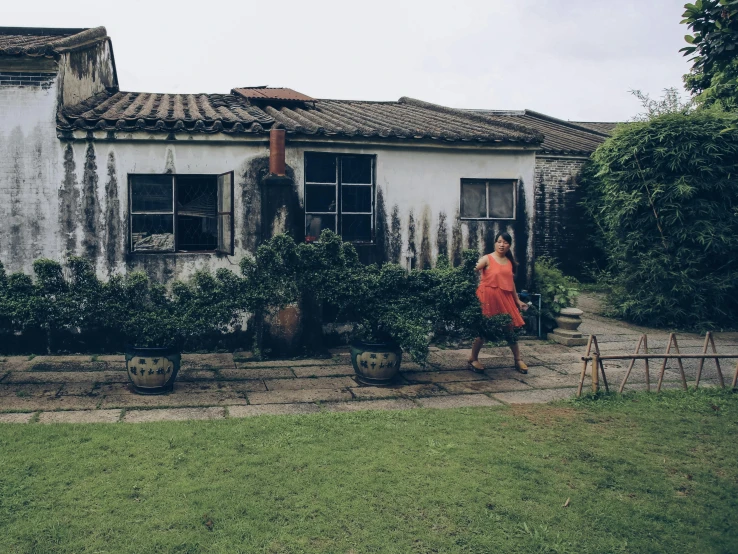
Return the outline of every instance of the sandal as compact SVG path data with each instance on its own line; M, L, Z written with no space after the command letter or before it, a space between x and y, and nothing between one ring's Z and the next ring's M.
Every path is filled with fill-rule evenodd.
M521 360L516 360L515 363L515 369L521 373L523 374L527 374L528 372L528 367L526 363Z
M477 360L467 360L468 365L471 370L477 373L483 373L485 369L484 368L481 363Z

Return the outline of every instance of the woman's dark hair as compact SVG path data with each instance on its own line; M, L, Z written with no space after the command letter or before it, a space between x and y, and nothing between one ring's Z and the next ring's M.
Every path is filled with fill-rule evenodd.
M513 274L515 275L519 264L516 260L512 252L512 248L510 248L507 253L506 256L512 265ZM495 237L495 244L500 237L512 247L512 239L510 234L506 232L499 232Z

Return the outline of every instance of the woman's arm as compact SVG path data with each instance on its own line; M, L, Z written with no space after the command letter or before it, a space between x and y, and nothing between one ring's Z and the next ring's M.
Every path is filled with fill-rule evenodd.
M479 259L477 264L475 267L475 271L480 271L484 269L488 266L489 262L489 258L485 255Z
M513 291L514 297L520 310L524 311L528 309L529 306L524 302L521 301L518 295L514 281L513 282Z

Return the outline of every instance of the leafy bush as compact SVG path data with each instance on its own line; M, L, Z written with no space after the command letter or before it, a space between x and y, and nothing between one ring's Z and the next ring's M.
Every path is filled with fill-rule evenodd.
M738 132L736 116L699 111L692 114L671 114L621 127L593 155L598 177L592 180L585 204L588 214L599 223L615 286L611 301L618 315L633 322L655 326L705 328L735 325L738 302Z
M541 322L543 327L550 330L556 326L555 319L563 308L571 307L574 303L578 292L578 282L572 278L564 275L550 258L540 257L535 261L534 270L534 289L541 294Z
M449 335L466 337L483 336L490 340L510 339L509 317L484 318L475 295L476 281L474 270L477 254L470 251L464 253L464 263L455 269L442 259L435 269L409 272L395 264L362 266L352 243L343 242L337 234L325 230L319 241L299 245L286 235L277 236L261 245L253 258L244 258L240 263L241 276L222 268L214 274L201 270L185 281L174 281L169 288L151 281L145 273L135 272L103 282L98 279L91 264L82 258L70 258L65 266L46 258L34 262L35 281L22 273L7 276L0 265L0 334L11 336L39 336L46 352L60 351L75 343L76 349L119 350L126 342L141 346L186 346L191 349L237 330L244 313L253 314L255 352L261 351L264 315L292 303L302 303L308 333L303 342L318 340L325 319L355 323L355 338L378 340L392 339L421 363L427 358L430 341L434 336ZM73 335L79 339L75 342L68 338Z

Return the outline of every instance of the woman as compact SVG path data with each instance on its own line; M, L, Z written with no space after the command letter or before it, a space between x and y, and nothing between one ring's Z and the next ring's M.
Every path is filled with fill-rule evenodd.
M477 290L477 294L482 306L482 311L485 316L492 316L505 313L511 316L513 327L522 327L525 323L520 314L521 310L526 310L529 306L520 300L515 289L514 276L518 265L511 251L511 236L504 231L496 235L494 252L486 255L479 259L475 269L482 272L480 285ZM478 355L484 343L483 337L477 337L473 343L471 355L468 361L471 368L478 372L485 371L478 359ZM521 359L518 344L514 342L510 345L515 361L515 368L520 372L526 375L528 367Z

